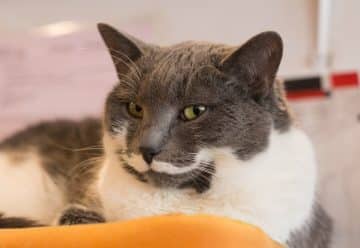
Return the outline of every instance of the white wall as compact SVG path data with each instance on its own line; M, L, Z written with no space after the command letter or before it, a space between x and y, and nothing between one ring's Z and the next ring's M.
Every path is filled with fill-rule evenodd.
M360 70L360 26L359 28L360 20L360 0L333 0L334 4L333 15L334 15L333 22L333 29L331 42L330 47L333 59L333 67L336 69L355 69Z
M0 33L6 33L15 31L22 32L31 28L50 23L65 20L77 20L92 28L97 21L107 21L113 23L120 28L134 22L145 22L152 26L154 34L151 41L163 44L168 44L188 39L205 40L235 44L240 44L251 36L264 30L276 30L282 34L285 44L285 56L281 67L280 74L285 75L294 75L306 73L311 71L312 60L315 53L316 12L317 0L254 0L250 1L228 0L217 1L201 0L193 0L171 1L167 0L139 1L128 1L110 0L102 1L68 0L58 1L36 0L29 1L13 0L0 2ZM334 4L333 27L331 46L334 69L352 69L360 68L360 51L358 47L360 43L360 28L356 27L360 20L358 13L360 9L360 0L333 0Z
M282 34L285 44L285 57L281 69L282 74L292 74L306 71L313 52L314 43L315 5L315 0L274 0L270 1L264 0L247 1L231 0L216 1L196 0L169 1L165 0L145 1L117 1L113 0L88 2L83 0L48 1L44 0L35 0L29 1L13 0L0 2L0 29L4 32L14 31L23 32L30 28L49 23L64 20L77 20L93 27L95 22L106 20L113 23L121 29L124 23L141 21L149 22L153 25L155 32L152 41L163 44L167 44L189 39L198 40L206 40L236 44L240 44L253 35L264 30L276 30Z
M286 0L260 1L242 1L230 0L222 1L221 6L218 1L197 1L197 4L190 9L183 6L189 6L192 0L178 2L177 6L173 4L168 6L166 13L170 21L166 24L169 34L166 38L166 42L175 42L184 39L191 39L208 40L233 44L240 44L255 34L267 30L277 30L283 37L285 45L285 54L281 69L282 74L291 74L306 70L310 55L311 55L314 37L314 14L313 1L295 0L290 1Z

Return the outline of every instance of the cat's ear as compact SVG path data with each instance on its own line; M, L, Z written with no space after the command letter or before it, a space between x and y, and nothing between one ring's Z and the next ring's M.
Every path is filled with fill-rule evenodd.
M124 34L107 24L99 23L97 26L100 33L110 53L118 74L126 74L135 61L139 59L143 55L147 48L146 44L130 36L131 35Z
M281 37L275 32L270 31L258 34L249 40L243 45L228 55L221 63L221 69L226 73L236 77L242 83L248 83L249 90L252 95L257 98L267 95L271 89L282 57L283 49L283 45Z

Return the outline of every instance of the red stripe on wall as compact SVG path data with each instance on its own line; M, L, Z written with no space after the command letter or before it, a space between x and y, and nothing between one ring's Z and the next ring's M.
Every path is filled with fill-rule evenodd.
M332 85L334 88L343 87L351 87L358 86L359 84L359 78L357 72L350 72L346 73L335 73L331 75L331 81Z
M311 98L316 98L323 97L327 96L326 92L319 90L300 90L302 91L298 91L288 92L286 94L288 99L291 100L299 100Z

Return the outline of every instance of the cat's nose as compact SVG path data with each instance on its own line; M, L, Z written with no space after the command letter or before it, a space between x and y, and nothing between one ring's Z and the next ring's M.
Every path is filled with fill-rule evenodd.
M153 157L159 153L160 153L160 149L157 149L153 147L140 146L139 149L143 157L143 158L149 166L152 163Z

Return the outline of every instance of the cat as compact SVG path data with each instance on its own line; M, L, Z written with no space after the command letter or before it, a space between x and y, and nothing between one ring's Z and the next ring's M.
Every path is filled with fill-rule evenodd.
M238 47L210 43L190 41L171 46L163 47L143 42L106 24L98 24L98 29L114 63L119 80L106 99L103 118L78 121L58 121L43 123L30 127L4 140L0 145L0 227L25 227L43 225L61 225L124 220L147 216L172 213L208 213L245 221L260 227L273 239L294 248L329 247L332 233L332 221L316 200L316 161L310 140L296 124L288 107L281 82L275 77L282 58L283 46L281 37L275 32L262 32Z

